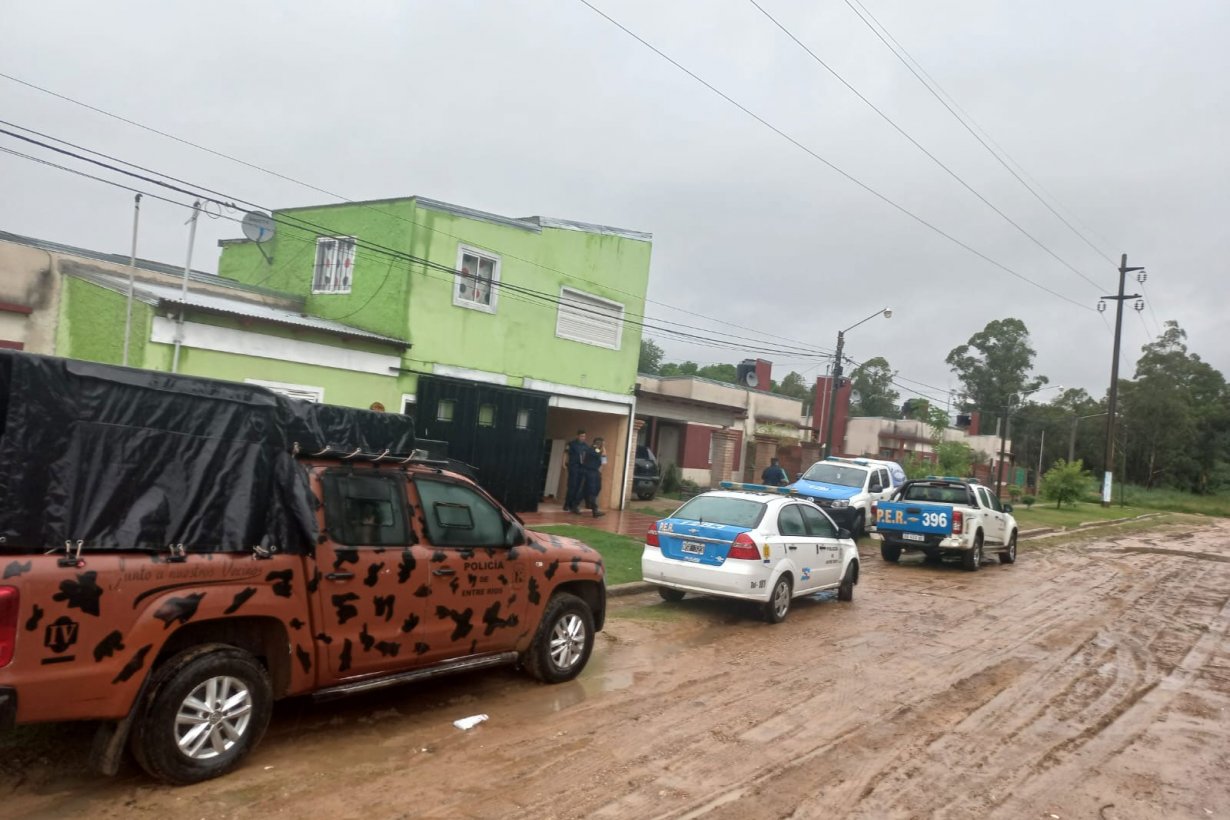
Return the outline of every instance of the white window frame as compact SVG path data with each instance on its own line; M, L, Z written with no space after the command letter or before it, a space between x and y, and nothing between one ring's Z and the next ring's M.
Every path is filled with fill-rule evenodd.
M402 394L401 411L403 415L409 415L408 410L413 408L417 408L417 399L416 394L406 394Z
M471 245L459 244L457 253L456 270L452 301L454 306L495 314L497 308L501 275L502 261L500 256L491 252ZM466 254L488 259L494 262L491 284L491 296L489 306L463 298L460 292L463 279L461 275Z
M246 378L245 383L264 387L282 395L292 398L300 399L317 403L323 403L325 393L324 388L315 386Z
M317 238L312 273L312 294L339 295L349 294L353 285L355 266L357 255L357 238L353 236L321 236ZM335 252L340 242L350 242L350 270L349 277L345 288L330 289L318 288L317 277L321 267L320 256L324 243L334 243Z
M580 289L565 287L560 288L560 303L557 314L556 337L598 347L614 350L620 350L622 343L622 333L624 328L626 309L624 304ZM607 304L617 311L617 326L614 345L610 345L579 337L560 331L560 311L563 307L564 301L568 299L570 293L579 295L583 298Z

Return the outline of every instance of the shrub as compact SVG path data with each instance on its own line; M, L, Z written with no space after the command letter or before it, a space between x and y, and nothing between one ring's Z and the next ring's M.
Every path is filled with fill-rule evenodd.
M681 498L686 499L693 497L701 492L701 487L694 481L687 479L681 479L679 483L679 493Z
M679 492L682 479L681 469L677 463L672 463L667 465L662 474L661 487L661 492L665 494L674 494Z
M1035 497L1031 495L1023 495L1020 500L1026 507L1027 509L1031 508L1036 501Z
M1091 481L1089 473L1083 470L1083 462L1079 460L1069 463L1061 458L1043 477L1041 484L1041 495L1048 500L1055 500L1057 509L1065 502L1074 503L1090 491Z
M1020 501L1024 493L1023 489L1020 485L1012 484L1007 489L1010 500L1014 503Z

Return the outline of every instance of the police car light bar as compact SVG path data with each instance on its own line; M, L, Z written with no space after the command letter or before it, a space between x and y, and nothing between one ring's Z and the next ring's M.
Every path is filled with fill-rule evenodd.
M941 480L963 482L974 484L978 484L978 479L973 477L965 478L954 476L946 476L928 475L925 480Z
M727 481L723 481L718 484L721 489L789 495L797 495L799 491L790 487L781 487L758 484Z
M870 462L864 458L850 458L834 456L829 456L824 460L830 461L850 463L857 464L861 466L867 466Z

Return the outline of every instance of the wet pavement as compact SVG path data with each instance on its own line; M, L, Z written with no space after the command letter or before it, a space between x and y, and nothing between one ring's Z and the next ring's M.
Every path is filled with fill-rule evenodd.
M588 511L578 514L565 512L561 506L541 504L537 512L519 514L525 524L530 529L546 525L576 525L594 528L602 531L630 536L639 539L643 539L650 525L666 514L655 516L629 510L607 512L604 516L595 518Z

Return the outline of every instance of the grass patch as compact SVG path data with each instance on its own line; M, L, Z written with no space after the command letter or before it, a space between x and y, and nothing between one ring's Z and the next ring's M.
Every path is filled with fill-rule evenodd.
M1180 525L1195 526L1207 525L1207 521L1202 521L1197 517L1173 513L1163 513L1145 520L1126 522L1108 527L1097 527L1066 531L1062 533L1029 540L1022 542L1023 548L1032 549L1039 549L1100 541L1140 533L1151 530L1168 530L1172 532ZM1166 538L1167 532L1158 532L1158 538Z
M1107 520L1137 516L1152 511L1144 508L1112 506L1104 509L1099 503L1078 502L1058 509L1049 504L1036 504L1030 509L1014 505L1013 515L1016 519L1021 529L1031 529L1039 527L1072 527L1084 522Z
M1138 486L1130 485L1123 488L1125 500L1129 507L1140 507L1149 509L1203 515L1230 517L1230 493L1221 493L1209 495L1200 495L1169 488L1146 489ZM1116 487L1113 492L1115 505L1119 504L1120 488Z
M534 527L534 530L575 539L598 551L602 555L607 575L606 579L608 586L634 581L642 581L641 566L641 558L644 546L641 540L580 525L551 525Z

